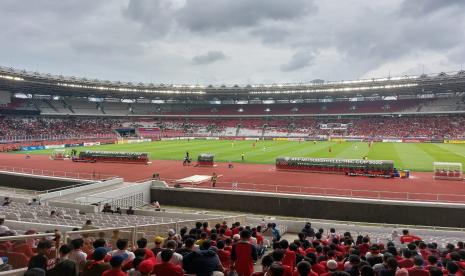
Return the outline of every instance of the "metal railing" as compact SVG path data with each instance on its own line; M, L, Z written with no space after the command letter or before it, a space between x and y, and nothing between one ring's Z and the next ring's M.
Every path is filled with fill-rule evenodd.
M48 135L38 135L34 136L30 135L18 136L4 136L0 137L0 143L21 142L41 141L45 141L52 140L50 141L68 140L77 140L82 139L80 140L95 139L102 139L115 138L115 135L112 133L101 133L103 134L85 135Z
M16 167L4 166L0 166L0 171L18 173L33 175L65 178L83 180L105 180L117 177L113 175L102 174L99 172L88 173L78 172L73 172L59 171L39 169L30 168Z
M217 182L214 188L209 182L204 182L199 184L193 183L187 183L181 184L181 187L201 188L221 190L230 190L278 193L307 195L357 199L367 199L386 200L426 202L441 203L446 203L465 204L465 195L455 194L444 194L440 193L436 194L428 193L406 192L402 192L379 190L346 189L338 188L318 187L298 186L294 186L270 184L245 183L239 182ZM172 179L163 179L170 187L174 187L176 182Z
M246 222L246 215L240 215L236 216L222 217L192 220L187 220L165 223L151 224L134 226L118 227L101 228L89 230L67 231L60 233L51 233L27 235L5 236L0 238L0 243L7 241L22 241L46 239L56 239L52 242L56 248L50 253L49 257L55 258L57 255L59 245L68 242L72 239L80 237L89 237L89 236L102 238L108 241L109 243L116 238L123 238L128 240L130 246L134 246L136 244L136 240L141 237L149 237L149 240L156 236L166 236L169 230L173 229L179 234L181 227L194 227L195 223L199 221L208 223L213 226L217 223L221 223L225 220L229 226L234 222L240 222L243 226ZM23 268L27 265L26 261L21 263L16 260L10 259L11 263L15 269L19 269ZM114 246L113 244L109 244L110 246Z

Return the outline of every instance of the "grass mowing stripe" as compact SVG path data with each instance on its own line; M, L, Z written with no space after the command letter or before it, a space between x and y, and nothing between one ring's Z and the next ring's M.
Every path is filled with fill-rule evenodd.
M394 161L394 165L399 168L404 167L402 160L399 156L397 152L397 150L395 146L395 143L374 143L370 149L369 147L369 151L367 155L368 159L373 160L390 160Z
M245 163L274 163L277 156L328 158L361 158L366 154L370 160L394 160L396 167L418 171L432 171L432 162L436 161L465 163L465 144L397 143L375 143L370 149L366 143L340 142L319 142L315 143L307 141L303 142L291 141L259 141L203 140L175 140L171 141L159 141L144 143L105 145L88 147L76 147L77 151L86 150L121 151L132 152L148 152L152 160L182 160L187 149L194 161L200 153L214 153L217 161L240 161L241 153L245 153ZM53 150L47 150L29 151L28 154L38 154L49 155ZM251 147L255 141L256 147ZM327 151L331 146L332 152Z
M429 154L433 157L433 161L448 162L459 162L463 164L465 158L462 156L451 151L437 146L438 145L432 144L427 146L423 144L416 145Z
M359 142L354 142L352 143L346 145L348 145L345 150L336 155L337 158L342 159L361 159L367 154L369 150L368 145L367 143Z

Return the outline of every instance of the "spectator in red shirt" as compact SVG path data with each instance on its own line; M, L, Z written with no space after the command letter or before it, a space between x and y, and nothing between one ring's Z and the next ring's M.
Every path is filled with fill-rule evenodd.
M310 252L306 254L306 256L310 261L312 271L313 271L319 275L326 273L326 268L322 265L318 263L317 262L317 257L315 253Z
M266 274L264 275L269 276L282 276L286 275L284 270L282 266L276 263L273 263L269 268Z
M362 238L362 243L358 245L358 249L360 253L360 256L365 256L368 251L369 251L370 247L370 240L368 236Z
M272 255L267 255L263 257L261 261L262 271L260 272L255 272L250 276L264 276L269 269L269 267L273 264L273 260L271 256Z
M225 269L229 268L230 267L231 257L231 252L224 249L225 248L225 244L223 240L219 240L217 243L216 247L218 248L218 252L217 253L221 263Z
M421 240L421 238L413 235L410 235L408 230L406 229L402 230L403 234L400 238L400 241L402 244L407 243L407 244L418 240Z
M103 276L127 276L128 274L122 271L122 266L124 259L123 257L119 255L116 255L112 257L110 261L110 266L111 264L112 268L103 272L102 275Z
M429 275L432 276L444 276L444 272L438 267L433 267L429 269Z
M238 276L250 276L253 272L253 266L255 261L257 261L257 252L256 247L249 242L250 236L251 238L251 234L248 230L244 230L240 233L242 239L233 245L231 255L231 270L235 270L238 274Z
M144 260L137 266L137 270L140 274L140 276L148 276L152 275L154 267L154 263L152 261L148 260ZM165 274L168 275L170 274Z
M142 237L143 238L138 239L136 242L139 249L143 249L145 252L144 258L147 260L151 260L153 263L154 264L156 263L156 259L154 254L152 250L146 248L148 241L147 239Z
M437 257L433 255L429 255L427 261L428 259L428 264L425 268L425 269L430 270L433 268L439 268L439 261Z
M294 271L293 276L316 276L319 274L317 274L311 270L311 265L309 262L305 261L302 261L297 264L297 269L298 270Z
M457 262L449 261L446 266L447 272L446 270L447 275L451 276L454 275L463 275L459 268L459 266L455 263Z
M412 252L407 248L405 248L402 252L403 257L402 259L398 261L398 264L399 268L409 268L414 266L414 264L412 260L411 261L412 256Z
M326 266L328 270L328 272L320 275L324 276L331 276L338 268L338 264L336 260L329 260L326 262ZM316 272L315 275L317 275Z
M428 276L429 274L429 273L423 266L423 260L421 256L415 256L413 262L414 262L414 266L410 268L407 269L409 274L409 276Z
M180 266L172 264L170 261L173 255L173 251L169 249L163 249L160 254L162 262L158 264L153 267L153 273L158 276L183 276L184 274L182 269ZM139 266L140 269L140 267L143 263L142 262Z
M296 265L296 253L293 251L289 250L289 244L287 240L284 239L279 242L280 248L284 250L284 257L282 261L283 265L286 265L290 267L292 271L293 271Z
M285 251L282 249L277 249L273 251L271 255L275 265L276 263L278 264L283 268L284 272L283 276L292 276L293 272L293 269L289 266L282 263L283 258L284 260Z

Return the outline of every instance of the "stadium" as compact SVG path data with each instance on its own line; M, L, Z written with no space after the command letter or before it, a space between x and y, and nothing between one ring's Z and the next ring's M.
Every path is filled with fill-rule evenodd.
M0 3L0 19L18 22L5 32L0 48L0 275L121 276L308 276L462 276L465 272L465 177L465 70L447 70L461 63L463 49L447 48L450 21L444 15L455 18L462 6L421 1L412 7L406 0L396 4L353 4L357 11L343 3L292 0L249 3L200 0L195 8L190 1L123 1L103 7L85 2L43 5ZM428 70L402 70L425 61L438 71ZM293 82L287 80L308 79L308 75L319 77L310 81ZM353 80L328 81L319 78L335 79L345 76ZM389 68L384 77L368 77ZM375 36L368 27L377 28ZM391 75L391 66L399 72ZM72 25L67 22L77 14Z

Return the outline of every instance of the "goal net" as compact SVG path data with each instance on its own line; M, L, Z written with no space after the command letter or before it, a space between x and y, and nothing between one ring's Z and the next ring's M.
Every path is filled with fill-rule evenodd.
M67 157L66 155L66 151L62 149L57 149L53 150L50 156L50 159L55 160L63 160Z
M455 180L462 180L462 165L461 163L439 162L435 162L433 163L434 173L434 179Z

